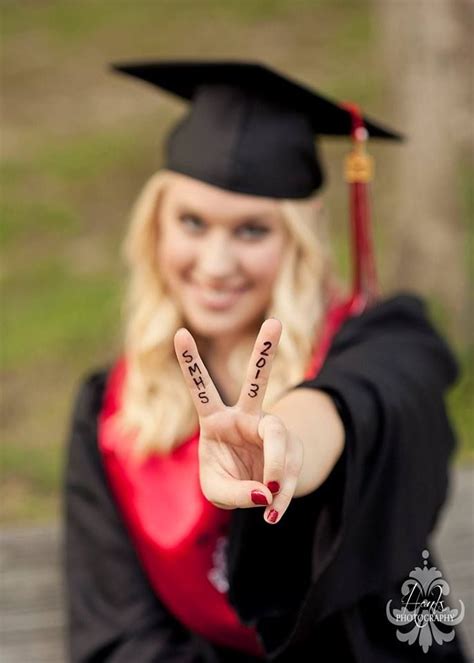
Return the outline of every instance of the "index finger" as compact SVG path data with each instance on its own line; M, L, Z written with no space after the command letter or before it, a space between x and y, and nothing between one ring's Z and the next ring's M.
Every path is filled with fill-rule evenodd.
M249 363L246 376L239 398L237 405L243 410L250 413L256 413L261 410L271 370L273 359L276 353L277 347L280 339L282 328L281 322L275 318L268 318L262 325L256 340Z
M196 344L192 335L187 329L181 328L176 333L174 339L174 345L179 364L190 392L199 417L201 418L210 414L223 407L224 405L216 388L199 354Z

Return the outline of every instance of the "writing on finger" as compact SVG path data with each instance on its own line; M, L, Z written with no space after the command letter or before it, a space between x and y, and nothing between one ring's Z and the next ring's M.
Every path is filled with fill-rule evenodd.
M204 404L209 403L209 398L206 392L205 384L202 376L202 372L200 367L189 350L187 349L180 354L183 358L190 376L195 386L199 400Z
M273 344L269 341L264 341L263 344L264 348L260 351L259 356L255 364L255 370L254 379L256 380L259 378L261 371L265 366L269 357L269 351ZM251 398L255 398L259 391L259 384L252 382L249 387L248 396Z

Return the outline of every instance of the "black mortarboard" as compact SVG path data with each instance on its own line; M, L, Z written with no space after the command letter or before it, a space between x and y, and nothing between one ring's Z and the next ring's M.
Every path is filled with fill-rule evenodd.
M113 69L145 81L192 102L190 111L171 133L168 139L165 167L222 188L237 192L277 198L306 198L323 184L323 172L315 149L315 135L351 135L352 119L350 112L341 105L262 65L244 62L151 61L151 62L112 64ZM363 117L369 136L391 139L401 139L400 135Z

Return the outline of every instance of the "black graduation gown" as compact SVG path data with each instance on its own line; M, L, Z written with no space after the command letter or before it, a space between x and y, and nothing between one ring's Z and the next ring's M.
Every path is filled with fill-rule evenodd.
M279 525L271 527L263 521L261 508L232 511L228 551L229 599L244 623L255 625L269 660L298 662L335 660L374 663L410 661L465 661L458 633L451 643L433 644L426 656L418 645L399 642L384 610L390 597L400 606L400 586L414 567L421 564L421 551L427 547L447 492L449 460L456 442L444 406L444 392L457 376L457 367L451 352L428 319L423 301L404 293L384 301L357 318L346 321L334 339L319 376L297 385L324 390L333 397L343 420L347 440L343 454L325 483L310 495L293 500ZM107 373L105 369L89 376L80 387L72 419L65 479L65 564L69 626L69 659L75 663L106 661L112 663L186 663L241 662L254 660L251 656L216 647L188 631L167 611L149 585L110 492L97 443L97 416L101 407Z

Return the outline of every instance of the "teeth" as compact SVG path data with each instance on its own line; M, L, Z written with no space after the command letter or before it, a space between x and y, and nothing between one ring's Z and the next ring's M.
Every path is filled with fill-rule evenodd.
M211 295L212 296L221 297L225 297L230 295L234 293L232 291L212 290L205 290L204 292Z
M222 290L224 289L216 289L197 286L204 294L206 294L214 296L223 296L221 297L232 295L237 293L239 291L235 290L229 289Z

